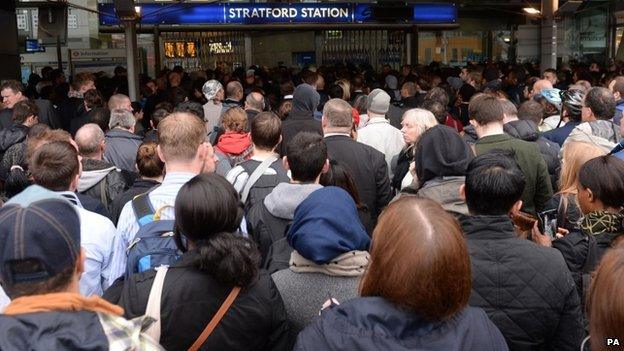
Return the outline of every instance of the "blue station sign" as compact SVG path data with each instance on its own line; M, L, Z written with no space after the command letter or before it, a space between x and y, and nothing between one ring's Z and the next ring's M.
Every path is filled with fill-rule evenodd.
M151 4L141 4L141 24L181 25L224 24L302 24L375 23L373 4L331 3L275 3L253 4L200 4L196 3L164 4ZM457 22L457 9L454 3L419 3L406 6L406 11L414 13L412 17L407 23L422 24L449 24ZM98 4L100 14L99 19L100 24L105 26L118 25L120 22L115 13L113 4Z

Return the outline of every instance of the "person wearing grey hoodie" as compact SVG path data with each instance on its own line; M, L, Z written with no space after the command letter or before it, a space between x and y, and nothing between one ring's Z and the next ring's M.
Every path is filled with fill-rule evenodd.
M320 175L330 169L327 153L327 147L322 137L314 133L303 132L296 135L288 145L287 152L284 162L284 167L291 172L291 183L279 183L264 200L253 205L246 216L248 233L258 246L262 260L261 266L271 273L283 269L288 268L290 256L292 250L285 238L285 234L294 217L295 209L314 191L323 187L319 184Z
M285 155L290 141L300 132L313 132L323 136L323 133L320 121L315 119L314 115L320 100L320 96L316 89L308 84L304 83L297 86L293 94L292 104L292 108L287 118L283 121L282 128L282 142L279 151L281 157Z
M82 158L82 172L78 182L77 191L82 194L88 195L101 201L104 206L110 211L114 200L129 188L132 176L127 172L122 171L113 165L103 160L105 148L105 137L103 132L98 125L91 123L83 126L76 133L75 140Z

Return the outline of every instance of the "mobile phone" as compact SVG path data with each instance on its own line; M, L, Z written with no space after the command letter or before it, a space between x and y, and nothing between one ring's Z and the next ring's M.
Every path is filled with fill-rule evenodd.
M538 213L538 227L541 233L547 235L552 239L555 239L558 228L557 227L557 209L552 209L554 210L549 210Z

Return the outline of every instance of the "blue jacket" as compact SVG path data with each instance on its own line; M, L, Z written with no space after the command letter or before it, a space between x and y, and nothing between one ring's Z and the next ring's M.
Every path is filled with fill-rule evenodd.
M486 351L490 350L503 351L509 350L501 333L488 318L482 309L467 307L447 321L439 323L429 323L412 312L400 309L381 297L363 297L350 300L324 313L299 334L294 351L313 350L357 350L361 351L384 350L400 351L405 350L433 350L456 351L463 350Z
M556 143L561 147L569 135L575 127L582 122L570 121L563 126L543 133L542 136L547 139Z
M624 110L624 99L622 99L617 101L616 106L615 114L613 120L613 121L616 125L620 125Z

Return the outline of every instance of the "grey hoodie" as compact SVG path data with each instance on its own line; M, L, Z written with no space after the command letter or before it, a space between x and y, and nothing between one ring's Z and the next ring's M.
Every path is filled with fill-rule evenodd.
M274 188L270 194L265 197L264 204L269 212L274 216L280 218L292 220L294 216L295 209L302 202L314 191L322 188L322 185L316 184L303 184L281 183Z

